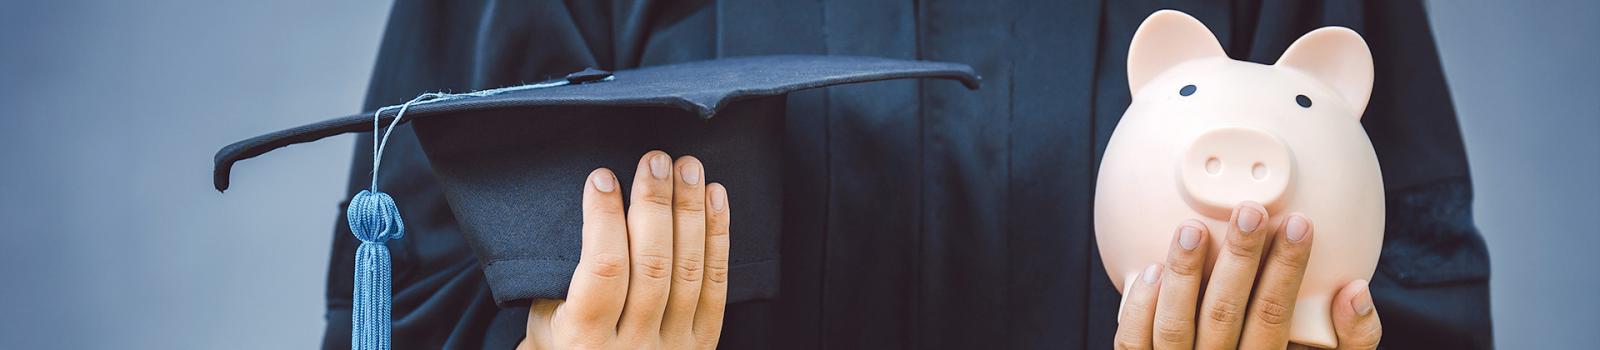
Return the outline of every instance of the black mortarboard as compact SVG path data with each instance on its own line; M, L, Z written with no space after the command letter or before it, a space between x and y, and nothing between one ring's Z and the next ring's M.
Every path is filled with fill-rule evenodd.
M424 95L435 99L407 105L399 122L410 122L466 238L476 253L497 303L508 304L535 298L563 298L579 257L582 200L576 184L594 167L630 168L642 153L657 148L672 154L697 156L705 165L709 181L721 182L731 190L730 205L739 210L730 230L737 236L731 249L730 302L774 296L776 290L782 176L780 172L786 93L841 84L908 78L955 79L974 89L979 79L968 65L846 56L767 56L733 58L650 67L613 72L586 70L552 82L459 95ZM214 184L219 191L228 188L230 167L236 162L286 146L346 133L374 130L376 123L391 127L400 108L385 108L375 112L348 116L266 134L226 146L215 155ZM389 199L363 200L364 190L350 205L350 223L358 238L364 234L357 225L384 225L390 214L397 225L399 214L374 207ZM387 265L378 272L360 263L364 249L358 254L357 279L366 271L387 280ZM631 183L631 171L617 171L621 185ZM356 333L362 333L361 309L356 311ZM387 304L387 283L375 295ZM357 283L357 305L366 292ZM387 326L387 308L379 316Z

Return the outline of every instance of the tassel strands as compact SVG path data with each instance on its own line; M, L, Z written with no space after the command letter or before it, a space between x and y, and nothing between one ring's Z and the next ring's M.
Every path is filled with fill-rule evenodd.
M359 350L390 349L392 293L391 258L386 244L387 240L403 238L404 226L395 203L389 195L382 192L363 190L351 200L347 213L348 222L354 235L362 241L356 254L354 273L355 277L352 311L352 349Z

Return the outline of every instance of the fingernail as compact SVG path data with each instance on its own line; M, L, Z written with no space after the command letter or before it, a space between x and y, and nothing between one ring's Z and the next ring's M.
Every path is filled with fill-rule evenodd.
M1259 227L1262 217L1262 213L1251 207L1246 206L1242 206L1238 208L1237 225L1241 232L1248 233L1255 231Z
M1179 242L1181 247L1186 250L1194 250L1198 244L1200 238L1198 229L1194 228L1195 227L1185 225L1180 229L1179 238Z
M1143 276L1143 281L1148 284L1152 285L1158 282L1161 276L1161 268L1160 264L1152 264L1145 269Z
M712 188L711 206L714 211L721 212L726 208L726 196L725 189L720 186L716 186Z
M670 161L666 155L662 154L658 154L651 157L650 162L649 160L652 175L658 179L666 179L669 174Z
M1309 231L1309 226L1304 218L1298 215L1290 217L1286 227L1286 234L1289 241L1294 242L1298 242L1302 240Z
M611 176L601 172L597 172L592 175L592 181L596 189L604 193L611 193L615 188L615 184Z
M698 166L694 164L685 164L681 170L681 177L684 182L691 185L698 184L700 180L700 170Z
M1368 288L1366 283L1362 283L1361 290L1352 302L1352 307L1358 316L1365 316L1371 313L1373 306L1373 302Z

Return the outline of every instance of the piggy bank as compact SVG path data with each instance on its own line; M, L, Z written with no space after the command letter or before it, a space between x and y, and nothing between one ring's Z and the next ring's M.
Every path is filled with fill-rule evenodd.
M1355 279L1370 279L1379 257L1384 226L1384 192L1378 160L1360 123L1373 83L1372 58L1365 42L1354 30L1327 26L1302 35L1272 66L1229 59L1212 33L1198 20L1178 11L1164 10L1147 17L1132 39L1126 67L1133 100L1109 139L1098 174L1094 218L1098 247L1113 283L1123 292L1145 266L1164 261L1175 229L1187 218L1205 222L1211 235L1207 272L1221 250L1232 208L1244 200L1260 202L1272 215L1267 227L1277 227L1288 213L1301 212L1314 222L1316 235L1291 322L1291 342L1326 347L1337 345L1330 312L1333 295L1342 287Z

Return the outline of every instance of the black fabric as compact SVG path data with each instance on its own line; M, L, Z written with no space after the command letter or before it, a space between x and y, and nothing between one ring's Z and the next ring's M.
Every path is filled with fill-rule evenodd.
M946 82L880 82L791 94L787 101L781 164L783 183L778 296L729 305L722 348L1110 348L1118 299L1093 247L1091 208L1095 167L1109 135L1129 102L1124 63L1129 39L1141 20L1159 8L1176 8L1204 20L1233 58L1270 64L1296 37L1323 25L1345 25L1362 33L1373 50L1377 71L1373 97L1363 121L1379 156L1387 187L1389 224L1379 268L1371 286L1384 322L1387 348L1487 348L1492 346L1487 284L1487 255L1472 221L1470 183L1459 133L1421 1L1255 1L1251 0L1109 1L1005 0L838 1L464 1L404 0L396 3L372 82L368 107L396 104L425 91L481 89L541 80L590 66L613 70L722 57L774 54L857 55L970 63L987 81L976 93ZM417 225L397 250L396 344L403 348L508 348L522 337L526 308L497 308L421 146L406 125L385 162L384 188L397 196L409 224ZM340 226L330 267L328 349L347 345L350 254L356 243ZM357 141L351 193L365 185L370 138Z

